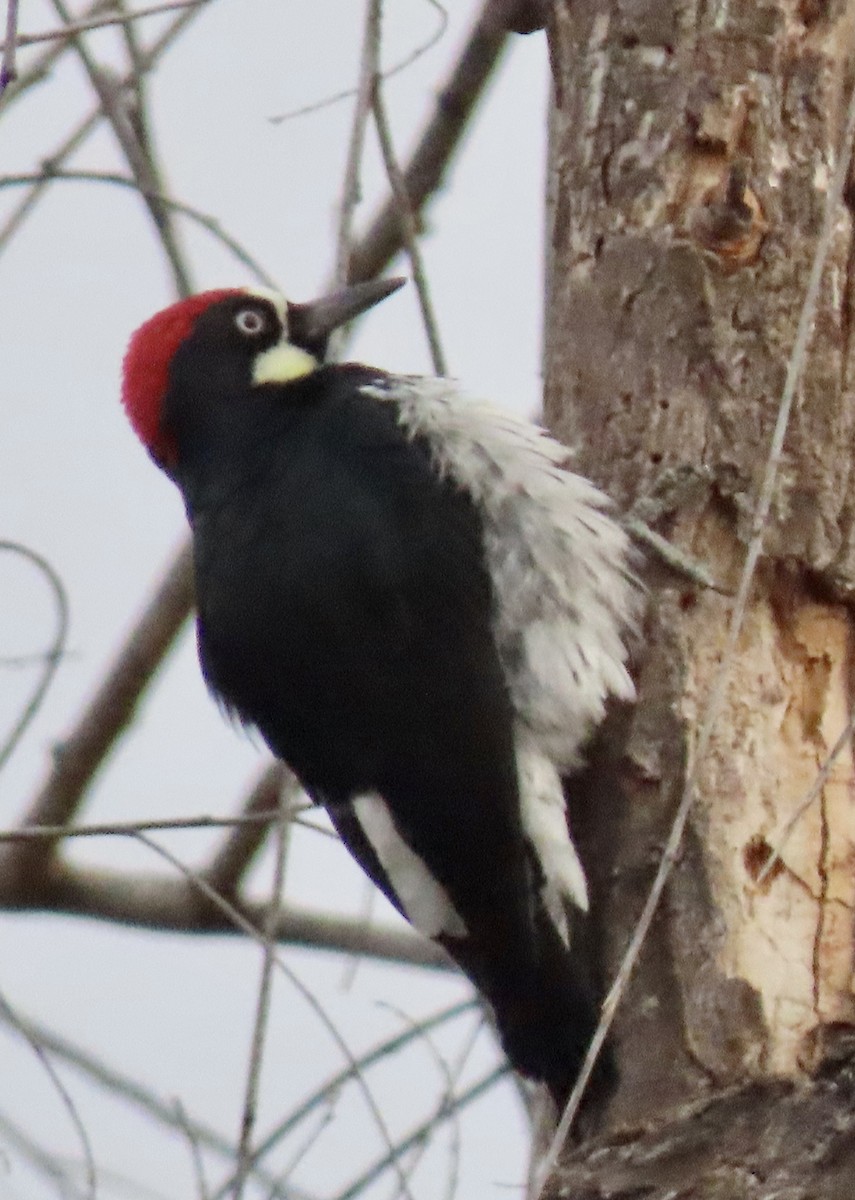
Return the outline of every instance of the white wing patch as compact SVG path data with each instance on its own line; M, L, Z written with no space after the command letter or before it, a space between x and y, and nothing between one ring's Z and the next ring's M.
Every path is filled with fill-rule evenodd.
M642 592L629 567L629 540L623 529L607 515L608 499L588 481L564 468L569 451L534 424L482 402L464 397L449 379L396 377L383 384L362 388L367 395L397 404L400 424L412 436L423 436L429 444L437 469L471 494L483 521L486 558L495 596L494 632L521 735L561 772L577 767L584 742L603 718L607 698L631 699L635 693L626 666L625 632L636 622Z
M431 939L441 935L458 938L467 937L467 929L444 888L430 873L422 859L406 844L395 826L389 809L382 797L373 792L359 795L351 801L354 812L366 836L384 869L409 921L420 932Z
M566 816L565 802L560 776L551 762L526 743L524 738L517 741L517 765L520 793L521 816L524 833L537 854L544 877L541 893L545 908L565 943L569 945L569 933L565 903L571 903L587 913L589 905L587 887L583 869L570 836Z

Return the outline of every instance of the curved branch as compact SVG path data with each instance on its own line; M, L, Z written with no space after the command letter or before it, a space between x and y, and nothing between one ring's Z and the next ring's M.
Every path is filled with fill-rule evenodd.
M242 934L223 909L217 907L186 879L174 879L160 874L75 867L58 861L46 876L22 890L5 870L0 873L0 907L8 910L47 911L94 918L155 930L199 934ZM278 943L366 956L390 962L449 970L454 968L442 952L430 942L404 929L367 925L363 922L292 907L281 912L272 935ZM266 903L231 897L228 905L262 935L267 908Z
M54 677L66 643L69 619L68 599L61 579L49 562L36 552L22 544L9 541L0 541L0 550L14 553L35 565L49 584L54 597L56 612L56 629L51 647L43 657L44 668L31 697L15 723L4 744L0 745L0 772L6 764L41 705Z
M79 807L85 791L112 744L130 723L141 695L165 656L191 610L193 594L190 549L186 545L175 560L109 672L72 732L56 750L51 770L25 817L25 825L60 825L69 821ZM9 878L25 881L28 888L44 873L53 854L55 841L43 840L19 845L6 851L3 872Z

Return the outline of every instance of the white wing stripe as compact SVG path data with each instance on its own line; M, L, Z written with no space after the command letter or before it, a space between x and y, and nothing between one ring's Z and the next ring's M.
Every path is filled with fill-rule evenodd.
M394 824L389 808L381 796L373 792L359 795L351 801L353 810L366 836L384 869L409 921L420 932L431 939L441 935L458 938L467 936L467 929L444 888L430 873L424 862L404 841Z

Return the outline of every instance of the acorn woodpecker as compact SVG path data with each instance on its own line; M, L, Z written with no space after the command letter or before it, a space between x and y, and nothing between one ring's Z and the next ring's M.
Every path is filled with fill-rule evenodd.
M212 290L177 303L152 317L133 335L123 364L123 404L149 454L182 491L193 536L200 662L206 682L226 708L256 729L328 814L354 858L412 926L445 947L490 1004L505 1052L520 1073L545 1082L560 1104L576 1076L595 1025L596 1009L570 954L570 911L588 908L586 881L569 833L561 777L580 766L584 744L603 717L608 698L632 698L624 640L639 605L626 536L591 483L565 469L567 450L528 421L463 396L449 379L396 376L366 365L323 363L329 333L400 286L397 280L357 285L311 304L296 304L263 289Z

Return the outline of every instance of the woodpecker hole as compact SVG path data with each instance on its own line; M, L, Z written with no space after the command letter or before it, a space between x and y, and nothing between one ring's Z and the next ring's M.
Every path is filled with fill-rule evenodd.
M763 890L767 890L771 883L783 873L784 867L780 859L776 859L760 884L760 878L768 864L773 858L775 851L763 835L754 835L746 845L743 851L743 862L748 875L754 883L758 883Z
M703 195L690 220L691 233L702 247L716 256L723 265L731 271L757 261L761 245L769 227L757 195L748 185L747 166L742 160L731 163L725 176Z

